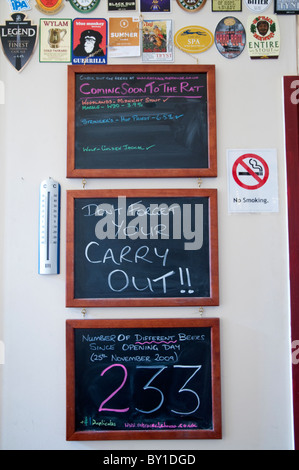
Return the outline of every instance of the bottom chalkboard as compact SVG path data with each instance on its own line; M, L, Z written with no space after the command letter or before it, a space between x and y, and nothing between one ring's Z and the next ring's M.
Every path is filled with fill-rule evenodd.
M67 440L142 439L221 438L220 360L219 331L219 319L208 319L150 320L70 320L66 321L67 361Z

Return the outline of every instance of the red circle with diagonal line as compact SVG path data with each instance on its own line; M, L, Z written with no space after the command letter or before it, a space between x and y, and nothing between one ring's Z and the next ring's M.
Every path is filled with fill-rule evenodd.
M238 185L245 189L251 190L255 190L261 188L267 181L269 177L269 169L268 165L265 160L261 157L255 154L244 154L237 159L234 164L232 170L232 174L235 181ZM246 183L243 181L246 180Z

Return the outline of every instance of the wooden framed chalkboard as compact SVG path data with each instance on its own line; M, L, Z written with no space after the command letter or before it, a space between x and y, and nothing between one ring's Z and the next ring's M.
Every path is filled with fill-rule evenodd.
M78 66L68 66L68 124L67 155L67 177L99 178L138 177L217 177L216 108L215 85L215 65L90 65Z
M160 306L211 305L219 305L217 197L217 189L157 189L137 190L67 190L66 307Z
M84 320L66 320L67 411L67 440L182 439L221 439L221 401L219 319L208 319Z

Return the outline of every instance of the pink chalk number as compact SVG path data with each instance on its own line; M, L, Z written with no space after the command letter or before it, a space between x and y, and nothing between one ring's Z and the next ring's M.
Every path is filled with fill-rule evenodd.
M100 406L98 410L99 412L104 411L110 411L122 413L126 412L130 409L128 408L122 409L104 408L104 405L114 396L119 392L124 385L126 381L128 373L126 367L121 364L113 364L102 371L101 376L102 376L110 369L114 367L120 367L123 369L124 373L124 378L120 386L103 401Z

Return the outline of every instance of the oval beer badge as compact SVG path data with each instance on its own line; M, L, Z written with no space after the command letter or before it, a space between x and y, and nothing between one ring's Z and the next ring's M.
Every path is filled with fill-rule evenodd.
M246 35L245 30L241 22L237 18L233 17L226 17L221 20L218 24L215 31L215 44L217 49L221 55L228 59L231 59L239 56L243 52L245 45L246 39Z
M73 8L80 12L85 12L83 13L89 12L95 9L99 4L100 0L69 0Z
M185 10L192 12L197 11L203 7L206 2L206 0L177 0L178 5Z
M64 5L63 4L63 0L36 0L36 8L42 12L47 14L51 14L56 13L62 9Z
M174 37L174 41L176 46L177 47L185 52L190 53L201 53L205 51L211 47L214 42L214 37L211 31L203 27L194 25L182 28L178 30Z
M248 17L247 32L247 44L249 55L251 59L278 59L280 48L280 33L277 15L251 15Z

